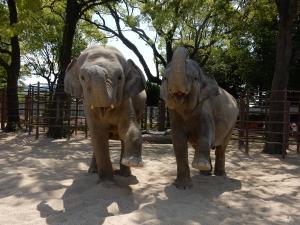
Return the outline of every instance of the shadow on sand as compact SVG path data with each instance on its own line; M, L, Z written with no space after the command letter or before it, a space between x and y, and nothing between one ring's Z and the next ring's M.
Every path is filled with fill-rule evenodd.
M69 225L82 224L102 224L105 220L106 217L130 213L138 208L138 204L134 200L132 191L129 185L134 184L138 182L135 176L127 178L116 176L114 182L107 181L96 184L96 175L84 174L75 178L73 182L66 190L60 200L62 200L62 207L52 202L42 201L37 205L37 209L40 213L41 218L46 218L47 224L52 225L71 224ZM56 208L62 208L60 209L54 209Z

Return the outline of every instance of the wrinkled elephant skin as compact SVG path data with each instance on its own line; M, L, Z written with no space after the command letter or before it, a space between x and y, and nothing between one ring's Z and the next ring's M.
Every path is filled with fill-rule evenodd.
M145 88L146 82L142 72L130 59L126 61L124 57L116 48L109 46L93 46L84 50L77 59L73 59L66 70L64 84L65 92L77 98L83 98L85 113L90 133L92 138L93 152L93 158L88 172L97 172L100 180L113 179L113 170L109 152L109 133L112 131L118 134L122 144L120 162L120 169L117 173L124 176L131 175L130 167L143 167L141 155L142 147L142 140L139 122L144 111L146 98Z

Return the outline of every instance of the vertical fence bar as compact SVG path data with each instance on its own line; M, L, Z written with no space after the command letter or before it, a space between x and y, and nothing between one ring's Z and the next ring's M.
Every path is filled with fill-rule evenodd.
M245 124L245 151L248 156L249 154L249 97L250 93L248 90L246 93L246 107Z
M40 105L40 82L38 82L37 87L37 99L36 112L37 116L36 114L36 139L40 138L39 137L39 121Z
M165 119L166 115L166 112L165 114L166 108L165 103L161 98L158 103L158 120L157 118L158 125L157 127L158 131L164 131L165 129L166 117Z
M151 130L153 127L153 106L150 106L149 109L150 110L149 115L149 124L150 122L149 127Z
M296 135L297 149L297 154L300 154L300 130L299 132L300 128L300 96L299 94L298 106L297 125Z
M145 107L144 118L143 124L144 123L143 125L145 130L146 130L147 133L148 130L147 124L148 118L148 112L147 108L148 108L146 103Z
M283 127L282 134L283 132L282 139L283 137L282 144L282 156L284 159L286 154L287 140L287 123L288 121L287 116L288 118L287 111L288 111L287 108L287 93L285 90L283 94L284 94L283 111L283 125L282 129Z
M84 120L85 122L85 138L89 137L88 136L88 130L86 116Z
M238 133L239 137L238 146L239 150L241 150L245 143L244 144L245 132L245 106L244 97L242 94L239 99L239 131Z
M27 92L27 95L25 95L25 102L24 106L25 116L24 121L25 119L25 128L27 132L28 130L28 125L29 119L28 121L29 115L28 116L29 111L28 108L29 104L28 106L29 102L29 89Z
M79 111L78 113L79 109L79 101L76 97L76 101L75 105L76 103L75 108L75 135L77 135L78 121L78 117Z
M71 132L71 125L70 127L71 123L71 97L67 97L67 110L68 108L67 119L68 126L67 131L68 129L67 134L67 140L70 140Z
M5 100L6 98L5 92L6 93L5 87L2 91L1 96L1 129L2 131L5 127L5 117L6 109L5 111L6 107L6 102Z
M33 119L34 114L33 110L34 112L34 86L30 85L30 111L29 116L30 116L29 120L30 118L29 124L30 122L29 129L29 135L30 135L33 129L34 117Z

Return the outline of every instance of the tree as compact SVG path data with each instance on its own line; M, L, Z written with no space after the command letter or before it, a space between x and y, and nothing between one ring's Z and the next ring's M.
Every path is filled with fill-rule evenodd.
M18 82L20 67L20 51L19 38L17 33L14 29L18 22L18 15L16 3L14 0L7 0L7 3L9 15L9 24L12 32L9 38L9 42L2 41L8 37L1 37L1 45L0 52L8 56L9 62L1 57L0 60L0 65L5 69L7 76L6 82L7 81L6 91L7 101L6 99L7 107L7 122L6 126L4 130L7 132L12 132L19 128L20 128L19 108L18 91Z
M75 0L67 0L65 12L64 25L61 45L59 49L58 66L58 74L57 85L55 91L53 105L53 116L54 120L50 120L49 128L47 133L47 137L60 138L65 136L65 132L62 127L63 123L63 117L64 101L67 97L64 91L64 81L65 71L68 65L71 61L72 55L72 49L75 33L76 35L76 27L80 18L92 8L99 5L109 2L109 0L104 0L100 1L96 0L83 0L79 2Z
M284 134L282 133L283 129L283 123L282 125L284 106L283 101L285 101L283 91L287 89L288 85L289 78L290 62L292 54L292 31L294 20L296 16L297 10L297 0L275 0L277 6L279 17L279 33L277 42L276 55L276 59L275 70L272 82L270 101L270 114L269 118L270 122L267 127L268 131L273 133L268 133L263 151L264 153L273 154L281 154L285 152L283 144L283 140Z

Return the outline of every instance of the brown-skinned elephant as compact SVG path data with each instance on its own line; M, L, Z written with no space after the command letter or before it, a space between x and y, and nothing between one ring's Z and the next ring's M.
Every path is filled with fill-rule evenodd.
M109 133L112 131L118 134L121 142L120 170L117 171L120 175L127 176L131 175L130 167L143 167L141 155L142 147L142 140L139 122L145 107L146 95L145 88L146 82L142 71L136 66L132 60L126 60L122 54L116 48L109 46L93 46L84 50L77 59L73 59L66 70L64 85L65 92L77 98L83 98L85 114L87 119L88 127L91 135L93 148L93 158L88 172L98 171L99 181L107 179L109 180L113 179L113 170L109 152Z
M165 70L161 87L161 96L169 109L173 144L177 166L177 177L174 184L177 188L184 189L188 188L192 186L188 158L188 142L192 145L196 152L191 166L201 171L201 173L210 174L212 169L210 154L210 149L214 147L216 156L214 174L220 176L225 175L225 150L236 122L238 114L238 108L235 98L223 89L219 87L215 79L204 74L197 62L187 58L187 50L182 47L178 47L174 52L172 60Z

